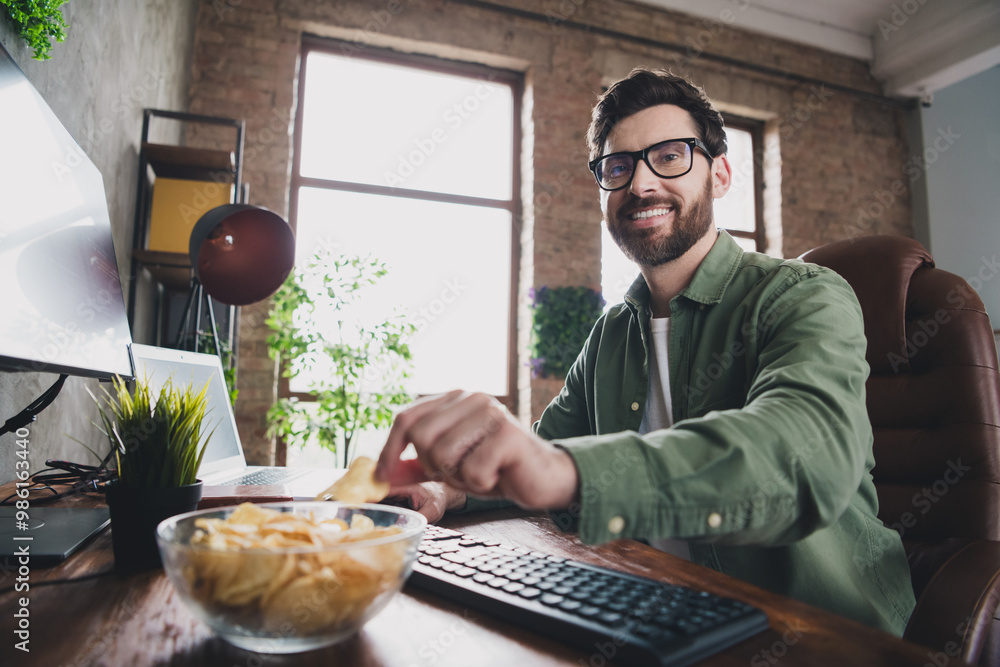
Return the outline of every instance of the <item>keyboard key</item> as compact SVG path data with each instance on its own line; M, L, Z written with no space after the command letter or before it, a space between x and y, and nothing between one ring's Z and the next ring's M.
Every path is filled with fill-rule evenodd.
M512 582L502 577L495 577L485 583L490 586L494 588L500 588Z
M473 580L479 583L486 583L494 578L492 573L479 573L473 576Z
M624 623L625 617L620 613L604 611L597 616L597 620L606 625L613 627L619 627Z
M601 608L591 605L584 605L578 609L575 613L580 616L587 618L598 616L601 612Z
M546 605L553 606L559 605L561 603L566 599L563 596L549 593L542 595L540 599L541 602Z
M503 590L509 593L516 593L525 588L525 586L518 582L513 582L502 587L502 591Z
M475 569L467 567L462 567L454 572L455 575L463 578L470 577L478 573Z
M579 609L583 605L579 601L568 599L558 605L558 607L564 611L573 612Z
M536 588L530 587L525 587L516 592L520 597L528 599L533 599L539 597L543 593Z

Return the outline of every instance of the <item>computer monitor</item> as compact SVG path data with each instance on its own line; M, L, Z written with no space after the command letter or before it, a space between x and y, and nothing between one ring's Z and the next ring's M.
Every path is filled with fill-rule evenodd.
M129 350L131 336L119 277L104 186L100 172L68 132L7 52L0 46L0 369L47 372L108 379L115 375L130 378L133 374Z

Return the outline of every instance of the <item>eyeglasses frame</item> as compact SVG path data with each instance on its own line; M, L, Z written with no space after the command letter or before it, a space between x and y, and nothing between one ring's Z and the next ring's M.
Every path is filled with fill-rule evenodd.
M660 178L667 179L679 178L689 173L693 167L693 152L695 148L700 149L706 156L711 164L714 159L704 142L697 138L689 137L660 141L641 150L629 152L627 151L611 153L599 157L589 163L589 167L599 187L603 190L611 192L619 190L629 186L634 176L636 167L641 159L645 163L651 172ZM663 176L656 171L648 160L648 155L651 150L666 143L674 143L676 142L686 143L690 148L692 153L688 168L682 173L671 176ZM621 186L614 188L608 188L602 185L596 171L596 167L601 161L614 156L630 156L633 161L633 170L628 180Z

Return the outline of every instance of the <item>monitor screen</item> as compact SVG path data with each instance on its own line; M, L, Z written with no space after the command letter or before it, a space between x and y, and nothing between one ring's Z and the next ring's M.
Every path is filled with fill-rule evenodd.
M118 271L105 193L100 172L80 148L6 51L0 46L0 369L54 372L90 377L133 376L129 350L131 338Z

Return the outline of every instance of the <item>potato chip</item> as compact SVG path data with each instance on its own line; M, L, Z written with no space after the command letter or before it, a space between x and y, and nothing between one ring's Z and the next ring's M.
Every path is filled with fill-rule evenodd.
M245 627L258 627L287 636L304 636L324 632L358 621L375 598L396 586L405 563L406 543L399 542L347 549L322 550L317 547L375 539L400 533L398 527L376 527L370 517L354 513L349 526L343 519L317 518L310 514L284 513L245 502L237 508L228 519L198 519L190 544L200 548L192 550L184 570L190 594L214 613ZM287 548L304 548L301 552L281 553Z
M377 482L374 475L375 469L375 461L367 457L361 456L354 459L346 473L329 488L317 496L315 500L332 500L350 503L380 502L388 495L390 488L389 482Z

